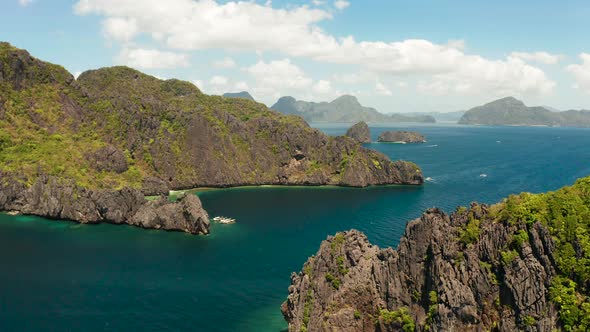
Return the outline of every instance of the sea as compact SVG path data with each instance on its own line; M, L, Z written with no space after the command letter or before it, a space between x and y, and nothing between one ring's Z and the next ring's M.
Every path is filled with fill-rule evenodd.
M230 225L213 224L209 237L112 225L83 225L28 216L11 216L0 213L0 331L284 331L287 326L281 315L280 305L287 298L291 272L300 271L305 260L317 251L322 240L339 231L357 229L366 233L370 241L382 247L396 247L408 221L417 218L428 208L439 207L449 212L473 202L494 203L511 194L550 191L572 183L578 178L590 175L590 130L570 128L461 126L449 124L426 125L411 124L371 127L373 140L384 130L415 130L424 134L428 141L423 144L370 143L364 146L380 151L391 158L413 161L421 167L427 180L423 186L384 186L364 188L312 187L247 187L217 190L200 190L196 192L211 216L228 216L238 221ZM316 128L330 135L343 135L349 124L315 124Z

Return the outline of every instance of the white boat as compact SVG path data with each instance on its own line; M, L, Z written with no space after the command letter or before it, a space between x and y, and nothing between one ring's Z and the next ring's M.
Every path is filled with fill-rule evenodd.
M221 224L230 224L235 223L236 220L232 218L225 217L219 216L215 217L214 216L213 220Z

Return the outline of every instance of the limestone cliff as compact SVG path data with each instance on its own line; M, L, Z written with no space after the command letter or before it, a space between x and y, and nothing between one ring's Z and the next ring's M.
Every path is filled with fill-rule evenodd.
M28 187L18 181L4 175L0 181L0 210L11 211L31 215L35 215L53 219L65 219L87 224L103 223L124 224L145 228L187 232L193 234L209 234L209 218L207 213L202 207L200 200L194 195L181 196L176 202L169 202L164 196L152 201L147 201L139 190L127 188L120 190L91 190L77 186L72 180L66 180L53 177L41 176L32 186Z
M32 185L38 176L46 175L75 180L78 185L90 189L137 188L148 194L166 193L170 189L183 189L202 186L223 187L245 185L275 184L364 186L383 184L423 184L422 174L415 164L402 161L392 162L383 154L363 148L359 143L344 137L330 137L311 127L300 117L283 115L251 100L205 95L191 83L172 79L161 80L126 67L103 68L82 73L77 80L62 67L44 62L6 43L0 43L0 171L24 176L26 185Z
M590 179L581 179L573 186L545 194L512 196L500 203L492 206L472 204L470 209L460 208L450 216L437 209L427 210L420 219L409 222L397 249L382 249L369 243L365 235L355 230L336 234L322 243L318 252L305 263L301 272L292 275L288 298L281 308L291 331L523 331L587 330L590 316L590 292L588 288L590 261L589 231L590 227Z
M365 122L362 121L357 123L347 130L346 135L346 136L351 138L358 142L363 143L370 143L371 141L371 137L370 130L368 126Z

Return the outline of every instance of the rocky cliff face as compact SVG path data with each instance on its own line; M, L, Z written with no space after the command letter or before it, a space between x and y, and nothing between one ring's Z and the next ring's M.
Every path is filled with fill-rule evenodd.
M394 142L417 143L422 143L426 142L425 137L419 133L415 132L401 131L385 131L379 135L378 140L380 142Z
M361 122L357 123L347 130L346 135L346 136L351 138L356 141L362 143L370 143L371 141L371 137L370 130L367 124L367 123L361 121Z
M0 210L10 211L54 219L65 219L87 224L103 223L126 224L145 228L187 232L193 234L209 234L209 218L200 201L195 195L188 195L180 197L176 202L170 202L163 196L153 201L147 201L140 191L128 188L120 190L91 190L79 187L72 180L65 180L53 177L41 176L32 186L28 187L16 180L3 175L0 184Z
M31 186L41 174L74 180L82 187L96 189L131 187L151 194L202 186L222 187L245 185L275 184L364 186L382 184L422 184L422 174L416 165L402 161L392 162L385 155L364 148L352 140L344 137L329 137L311 127L300 117L283 115L255 102L241 98L226 98L206 95L190 83L177 80L161 80L126 67L113 67L85 72L76 80L62 67L43 62L6 43L0 43L0 171L24 176L24 182Z
M317 254L304 263L302 272L292 275L288 298L281 308L291 331L515 331L550 331L561 327L557 307L550 299L550 289L554 292L552 281L558 270L555 239L541 222L507 221L499 207L473 204L470 209L459 209L450 216L437 209L428 210L422 217L409 223L397 249L382 249L370 244L364 234L354 230L337 234L323 242Z

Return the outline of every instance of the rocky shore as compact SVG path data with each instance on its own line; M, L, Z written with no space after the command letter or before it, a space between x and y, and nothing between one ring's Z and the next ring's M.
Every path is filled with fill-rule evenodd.
M176 202L171 202L163 196L149 202L140 191L127 188L119 190L91 190L79 187L72 181L53 177L41 176L30 188L15 179L3 175L0 181L0 211L9 211L15 213L40 216L45 218L70 220L85 224L107 223L118 224L126 224L144 228L186 232L192 234L209 234L209 218L198 197L194 195L187 195L179 197Z
M450 216L437 209L427 210L420 219L409 222L397 250L371 245L364 234L354 230L336 234L323 241L318 252L305 263L301 272L292 275L288 299L282 306L283 315L289 323L289 331L514 331L552 331L560 326L557 308L549 299L551 280L557 272L555 242L546 227L537 221L528 227L522 222L493 222L493 209L485 205L472 204L470 209L460 209ZM511 251L516 245L519 249Z

